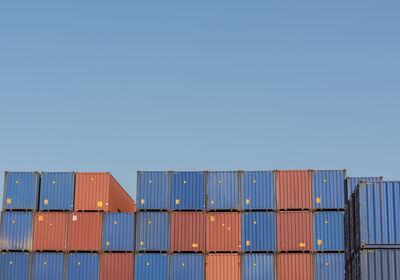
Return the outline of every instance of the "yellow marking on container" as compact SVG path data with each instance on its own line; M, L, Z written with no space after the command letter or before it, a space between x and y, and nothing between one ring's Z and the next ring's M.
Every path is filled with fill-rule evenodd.
M299 247L305 247L305 243L301 243L300 242Z
M255 261L253 264L253 266L256 266L257 265Z
M210 219L211 222L215 222L215 216L211 216Z
M94 178L92 176L90 180L93 181L94 181Z
M327 262L324 264L327 266L329 266L329 263Z
M11 265L14 263L11 261L8 263Z
M117 223L117 221L114 221L115 226Z
M186 182L188 181L184 180L184 184L188 183Z
M55 184L55 181L52 181L53 184Z
M43 221L43 216L41 215L39 215L38 219L39 221Z
M211 201L211 204L214 204L214 201Z
M327 181L327 179L324 179L323 182L326 183Z
M11 204L11 200L12 202L11 198L7 198L7 204Z
M97 204L98 207L102 207L103 206L103 202L102 201L98 201Z
M49 225L50 227L54 225L52 224L51 222Z
M256 224L258 222L254 221L253 223Z
M107 246L109 246L109 242L107 240L106 245Z
M44 264L45 265L48 263L45 261Z
M223 181L219 180L218 183L221 183Z
M13 219L12 224L15 224L15 220L14 221Z
M145 264L148 266L151 264L148 262Z
M194 248L198 248L200 246L196 243L193 243L192 246Z
M176 203L177 205L181 202L180 201L179 199L176 199Z
M223 228L225 225L226 224L222 224Z
M321 200L318 196L316 199L316 203L318 204L322 201Z
M82 265L80 264L82 263L78 262L78 266Z
M318 240L317 242L318 246L321 246L322 244L322 240Z
M246 199L246 203L247 205L250 204L250 199Z
M329 221L325 220L325 224L328 224L328 222Z
M143 199L141 199L141 204L145 204L145 200Z
M251 242L250 241L246 241L246 246L250 246Z
M20 183L18 182L20 181L16 180L16 184Z
M44 200L44 204L47 205L48 204L48 200L46 200L48 199Z
M185 266L185 263L182 263L182 266Z
M152 180L149 180L150 185L152 182Z
M254 178L253 183L256 183L256 180Z
M142 241L141 240L140 245L143 246L144 242Z
M149 219L148 224L151 224L151 221Z

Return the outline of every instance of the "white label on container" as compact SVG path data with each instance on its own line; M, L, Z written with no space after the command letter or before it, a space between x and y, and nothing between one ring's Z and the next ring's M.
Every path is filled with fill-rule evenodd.
M77 221L77 216L75 215L73 215L72 218L73 221Z

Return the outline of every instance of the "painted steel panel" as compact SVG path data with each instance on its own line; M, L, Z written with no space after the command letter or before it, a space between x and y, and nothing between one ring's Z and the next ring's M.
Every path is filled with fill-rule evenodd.
M205 250L205 222L206 216L204 213L188 212L183 212L179 213L178 212L174 213L171 213L171 251L175 252L190 251L197 252L201 252Z
M167 254L159 254L137 254L135 257L135 269L134 276L135 274L134 280L169 280L169 260Z
M80 279L91 280L95 280L99 279L99 255L90 253L75 253L71 254L68 254L67 257L66 276L66 280L75 280Z
M206 213L206 250L209 252L241 252L241 217L240 213L218 212L213 213Z
M22 280L29 279L30 271L30 254L26 253L14 252L8 253L0 253L0 280Z
M387 280L400 279L400 250L392 249L384 249L382 250L364 250L358 251L357 255L353 260L353 265L352 271L354 280L373 280L377 279L382 280Z
M222 172L208 172L208 183L207 187L208 201L208 209L214 210L217 209L221 210L240 209L239 200L239 172L235 171L224 171Z
M137 208L141 210L141 209L154 210L168 210L170 207L170 172L138 171L137 176Z
M237 254L212 254L206 256L206 280L240 280L241 276L240 271L240 256Z
M136 244L136 251L169 251L170 246L169 242L170 237L169 233L170 229L170 217L169 213L161 212L138 212L137 215L137 221Z
M275 171L276 185L277 205L277 209L312 209L312 195L311 170L278 170L280 171Z
M242 258L242 280L275 280L275 258L274 254L244 254Z
M345 280L345 265L344 254L340 253L319 253L314 255L314 280Z
M270 171L253 171L247 172L241 172L241 203L242 209L247 210L266 210L264 209L272 210L276 208L276 197L275 176L274 172Z
M67 249L70 251L100 251L101 249L102 218L102 213L81 213L70 213L68 219L68 236Z
M297 212L290 211L286 212L277 212L277 245L278 251L313 251L313 244L312 224L313 216L311 212Z
M206 172L173 172L171 179L171 210L205 210L206 184Z
M347 199L349 199L360 181L369 182L378 182L383 181L383 177L347 177L346 180L346 187Z
M32 274L32 280L63 280L64 272L64 262L65 258L64 254L56 253L36 253L33 255Z
M241 218L242 244L242 251L246 252L269 251L276 251L276 213L270 212L249 212L245 213L242 213Z
M134 274L134 255L127 253L105 253L100 256L100 280L133 280Z
M39 188L39 178L40 176L38 172L5 172L4 178L5 178L4 186L3 203L3 210L37 210L37 203Z
M322 170L318 171L312 171L312 181L313 203L313 209L344 209L346 200L345 193L345 182L346 170Z
M135 213L103 213L102 232L102 251L134 251L135 229Z
M314 251L345 251L344 242L344 211L322 211L320 212L315 212L313 215L313 245Z
M1 227L1 231L0 250L32 250L33 228L33 216L32 212L3 212L2 215Z
M33 246L34 251L40 250L39 251L49 250L56 251L66 251L67 224L68 218L68 214L63 212L38 212L34 214L34 223Z
M75 172L41 172L40 189L39 211L48 210L56 210L73 211L75 182Z
M313 262L311 254L293 253L286 254L277 254L277 280L294 280L292 279L301 280L313 280Z
M199 254L175 254L170 256L170 280L188 280L186 279L195 280L204 280L204 256Z

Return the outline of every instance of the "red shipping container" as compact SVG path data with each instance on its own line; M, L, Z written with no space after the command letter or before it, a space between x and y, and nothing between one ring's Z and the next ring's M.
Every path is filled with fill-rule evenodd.
M217 212L213 213L206 213L206 250L209 252L241 252L241 217L240 213L222 212Z
M206 280L240 280L241 276L240 273L240 256L236 254L213 254L206 256Z
M313 219L312 212L300 212L289 211L285 212L277 212L277 245L278 251L312 251L313 245Z
M134 258L133 254L123 253L107 253L100 256L100 280L134 280Z
M101 249L102 218L102 214L98 212L94 213L88 213L81 212L77 213L73 213L69 214L68 221L68 238L67 249L70 251L100 251Z
M292 253L290 254L278 254L277 261L277 280L294 280L292 279L301 280L313 280L313 273L312 254Z
M48 250L55 251L66 251L67 222L68 218L68 214L63 212L38 212L34 214L34 223L33 246L33 251L44 251Z
M76 173L74 211L92 211L119 212L136 212L136 206L134 201L114 178L109 172L102 173L98 172L99 173Z
M205 217L206 217L204 213L188 212L182 212L178 213L171 213L171 235L170 233L171 240L171 251L180 252L184 251L188 251L201 252L205 250Z
M312 209L312 198L311 175L311 170L296 170L282 171L280 170L275 172L276 183L277 205L277 209Z

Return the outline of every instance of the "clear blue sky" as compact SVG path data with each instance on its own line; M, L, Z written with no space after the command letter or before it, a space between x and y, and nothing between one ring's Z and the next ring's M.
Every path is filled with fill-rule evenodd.
M346 169L351 176L383 175L388 179L399 179L400 137L400 1L208 1L39 1L3 1L0 5L0 85L1 107L0 170L93 171L111 171L132 196L135 192L137 170L221 170L322 169Z

